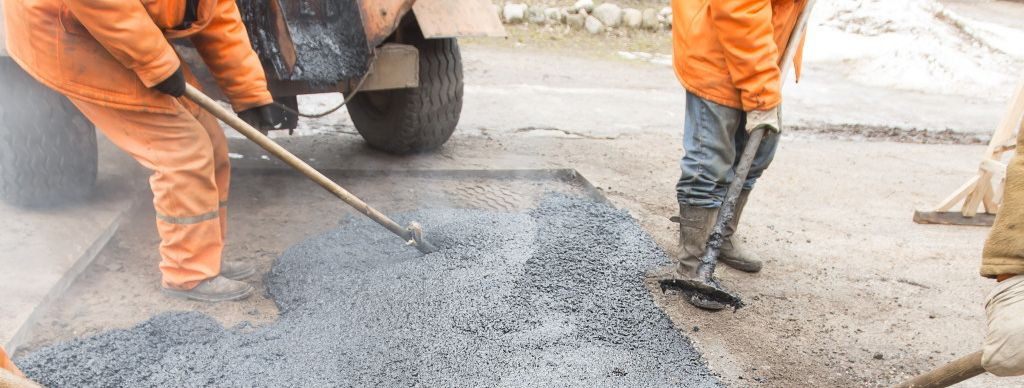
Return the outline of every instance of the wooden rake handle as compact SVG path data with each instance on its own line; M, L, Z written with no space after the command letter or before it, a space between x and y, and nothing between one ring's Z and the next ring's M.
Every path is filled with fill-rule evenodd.
M417 245L416 231L403 227L384 214L378 211L330 179L262 133L203 93L191 85L186 84L185 96L220 120L228 125L285 163L301 173L355 209L403 239L410 245ZM414 228L419 226L414 224Z
M895 388L931 388L948 387L986 372L982 365L982 351L977 351L933 370L920 375L900 384L895 386Z

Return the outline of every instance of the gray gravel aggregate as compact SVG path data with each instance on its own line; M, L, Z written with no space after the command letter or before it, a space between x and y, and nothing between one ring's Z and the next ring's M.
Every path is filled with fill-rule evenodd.
M396 244L393 235L366 221L356 218L288 249L274 264L267 278L268 291L282 312L277 322L257 328L246 324L225 329L209 316L188 312L160 314L128 330L114 330L45 347L15 360L30 377L50 387L153 386L673 386L709 387L722 385L690 343L656 306L643 283L643 272L669 262L647 233L625 212L584 199L552 193L530 212L508 213L460 209L426 210L397 216L403 222L413 219L421 221L442 251L424 256L414 249Z

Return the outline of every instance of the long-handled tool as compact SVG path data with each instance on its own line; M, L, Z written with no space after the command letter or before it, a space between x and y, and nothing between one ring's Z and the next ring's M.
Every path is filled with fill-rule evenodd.
M982 351L978 351L960 358L926 373L922 374L895 386L895 388L937 388L950 386L974 377L986 372L982 365Z
M276 157L318 184L343 201L399 237L423 253L431 253L437 251L436 247L425 239L423 233L421 225L416 222L411 222L407 227L403 227L384 214L378 211L321 173L251 126L236 115L221 106L212 99L191 85L186 85L185 96L216 117Z
M724 288L714 276L715 270L723 241L725 228L735 215L735 207L757 151L765 134L765 127L754 129L750 134L734 173L734 178L727 190L727 194L721 207L711 234L707 240L704 254L700 258L696 278L683 279L672 277L659 280L663 292L668 288L676 288L701 295L707 299L738 308L744 305L740 297ZM808 0L797 20L780 61L781 79L780 83L784 83L790 69L801 39L806 29L811 10L816 0Z

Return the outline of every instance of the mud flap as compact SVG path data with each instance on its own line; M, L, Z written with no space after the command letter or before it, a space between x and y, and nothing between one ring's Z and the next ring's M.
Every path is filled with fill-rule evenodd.
M505 29L494 10L490 1L486 0L417 0L413 6L413 10L424 37L429 39L474 36L501 37L507 36Z
M419 52L415 46L395 43L387 43L375 50L375 61L371 65L369 73L361 91L387 90L391 89L414 88L419 86Z

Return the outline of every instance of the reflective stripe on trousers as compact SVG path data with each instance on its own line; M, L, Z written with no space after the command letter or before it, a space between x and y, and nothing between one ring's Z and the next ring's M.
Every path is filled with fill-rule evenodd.
M226 201L222 201L219 205L218 210L195 216L189 217L174 217L158 213L156 215L157 219L167 223L183 225L194 224L202 222L207 220L211 220L219 217L222 210L226 205Z

